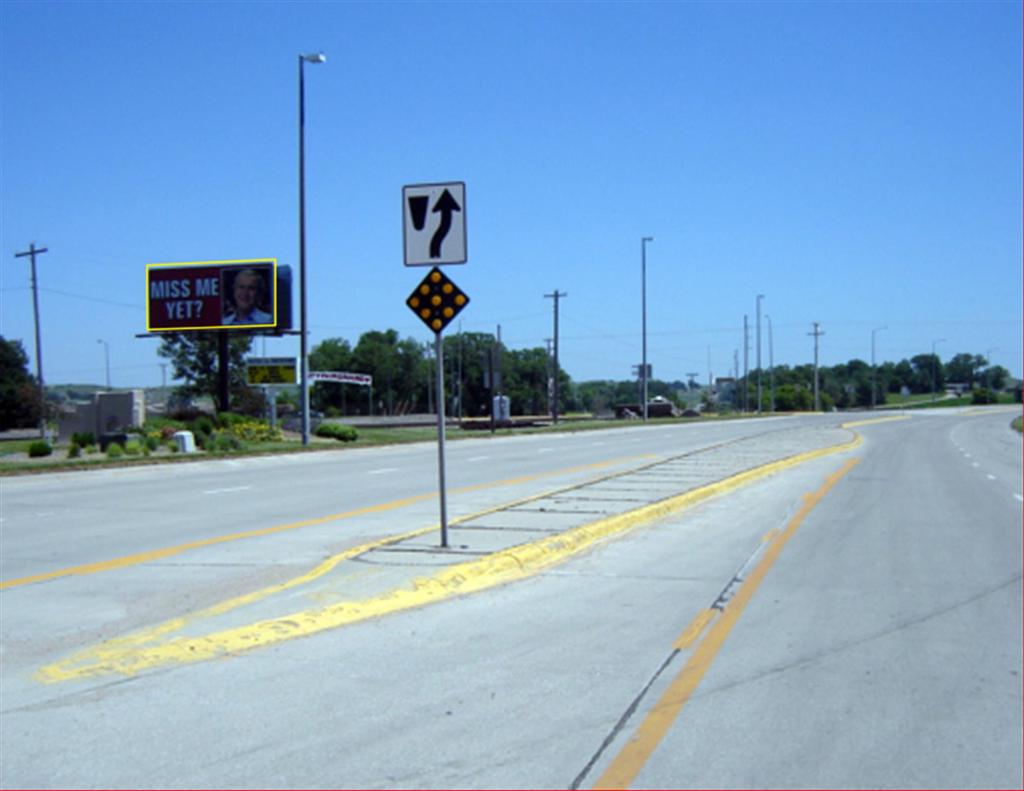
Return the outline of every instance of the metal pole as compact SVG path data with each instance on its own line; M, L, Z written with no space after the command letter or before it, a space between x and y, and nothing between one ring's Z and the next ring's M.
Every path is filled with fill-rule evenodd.
M648 377L646 323L646 242L653 241L653 237L642 237L641 241L642 251L642 362L641 366L642 396L642 414L644 422L648 420Z
M440 520L441 548L448 548L446 493L445 462L445 418L443 372L443 348L441 332L436 332L435 337L436 369L436 391L438 436L439 501L440 505Z
M758 294L756 298L756 353L757 375L757 413L762 415L762 374L761 370L762 366L761 361L761 305L764 295Z
M308 369L307 280L307 271L305 253L305 197L304 154L304 56L300 55L299 60L299 232L300 308L300 359L301 423L302 445L308 445L310 441L309 387Z
M872 371L871 380L871 409L874 410L876 406L876 395L877 383L876 360L875 351L876 347L875 342L875 336L878 331L887 329L887 325L877 328L873 328L871 332L871 367Z
M745 313L743 325L744 333L743 377L743 383L742 400L744 413L748 411L749 391L748 383L749 375L749 336L748 317Z
M558 420L559 387L558 364L559 318L559 299L568 295L555 289L553 293L543 295L544 297L553 299L554 346L553 359L553 395L551 409L553 424L557 424Z
M814 336L814 411L820 411L819 386L818 355L818 338L825 333L819 330L820 322L813 322L814 331L808 334Z
M945 341L947 339L939 339L937 340L933 340L932 345L932 402L935 403L937 399L936 388L936 346L937 344Z
M103 344L105 351L106 381L106 387L108 391L111 389L110 364L109 349L109 343L99 338L96 343Z
M302 445L308 445L310 440L308 341L308 319L307 276L305 238L305 178L304 155L304 128L305 124L304 101L304 62L323 63L326 59L323 54L307 55L299 54L299 249L300 287L300 327L301 413Z
M38 294L38 284L36 268L36 255L47 252L47 248L35 248L34 242L31 242L29 251L15 254L15 257L30 257L35 331L35 341L37 376L40 395L40 414L39 423L40 437L46 440L46 402L41 355L41 344L40 321Z

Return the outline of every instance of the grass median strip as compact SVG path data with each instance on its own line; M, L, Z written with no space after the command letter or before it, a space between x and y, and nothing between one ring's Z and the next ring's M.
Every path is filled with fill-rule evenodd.
M224 657L433 603L459 595L465 595L529 577L565 561L601 541L668 516L711 497L722 494L788 468L859 445L862 440L855 432L849 441L765 464L693 490L571 529L564 532L445 568L434 574L412 580L411 584L370 598L341 602L325 607L309 609L232 628L219 629L200 636L166 637L189 623L197 623L197 616L178 619L79 651L70 657L39 669L36 679L50 683L111 674L130 676L154 668ZM209 617L237 606L242 596L197 614ZM356 556L355 548L320 565L320 575L344 560ZM436 528L430 528L390 539L390 543ZM271 592L300 583L294 581L265 590ZM367 544L363 551L375 548Z

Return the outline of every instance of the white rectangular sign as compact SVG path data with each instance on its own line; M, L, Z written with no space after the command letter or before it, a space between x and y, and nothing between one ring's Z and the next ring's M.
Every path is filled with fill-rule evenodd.
M408 185L403 187L403 225L404 259L406 266L427 266L465 263L467 259L465 182L449 182L451 183Z
M364 374L346 372L328 371L313 371L309 373L309 380L314 382L319 381L329 381L353 384L364 386L372 386L372 376Z

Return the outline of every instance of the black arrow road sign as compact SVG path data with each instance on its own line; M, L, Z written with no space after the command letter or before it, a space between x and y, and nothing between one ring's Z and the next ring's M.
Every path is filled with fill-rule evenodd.
M452 212L461 211L461 208L446 188L431 211L435 213L441 213L441 222L431 239L430 246L430 258L441 258L441 246L451 227L452 221Z

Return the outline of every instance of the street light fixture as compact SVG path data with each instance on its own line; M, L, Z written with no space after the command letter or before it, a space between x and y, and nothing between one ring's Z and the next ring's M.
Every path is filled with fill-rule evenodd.
M875 349L875 336L876 332L887 329L887 326L882 326L877 328L873 328L871 332L871 409L873 410L876 405L876 372Z
M642 415L645 422L648 418L648 377L647 354L646 321L646 244L654 239L654 237L642 237L642 357L641 371L642 389Z
M304 136L305 116L304 107L304 63L326 63L326 57L323 53L299 54L299 258L300 280L300 337L301 403L302 445L308 445L310 441L309 390L307 292L307 278L305 258L305 191Z
M111 389L110 363L109 348L109 343L99 338L96 343L103 344L105 351L106 375L106 385L107 391Z
M932 341L932 400L934 404L937 400L936 393L936 346L938 343L945 342L946 339L938 339Z

